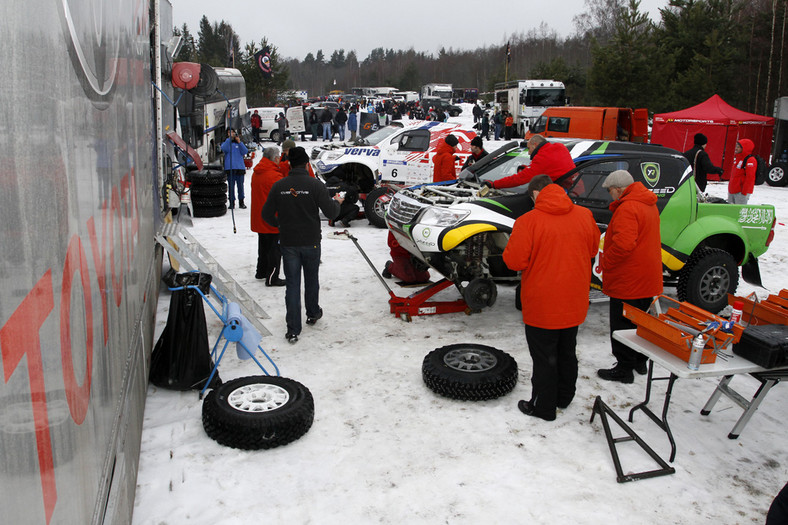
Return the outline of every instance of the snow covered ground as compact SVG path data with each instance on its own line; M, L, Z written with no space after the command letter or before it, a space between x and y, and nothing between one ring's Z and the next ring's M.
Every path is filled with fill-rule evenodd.
M150 386L147 399L133 523L138 524L384 524L613 523L762 523L772 499L788 479L785 430L787 386L777 385L736 441L726 438L742 411L724 396L709 417L698 413L715 388L716 379L679 380L674 388L669 420L678 446L673 475L619 484L599 416L589 423L595 398L599 395L621 418L644 397L645 377L639 375L631 386L598 380L596 370L613 364L607 333L607 302L592 304L578 335L580 373L575 401L551 423L520 414L516 401L529 398L531 366L520 312L514 308L514 287L500 286L496 305L470 317L462 313L417 317L409 324L389 314L388 295L351 241L330 238L331 227L323 226L320 303L326 315L314 326L305 326L296 346L285 342L284 288L268 288L254 278L257 238L249 229L249 209L235 211L238 234L233 234L231 216L195 220L191 232L272 317L262 322L274 334L262 340L284 375L306 385L315 398L315 422L307 434L287 446L264 451L241 451L221 446L204 434L197 392L174 392ZM502 349L516 358L520 372L517 386L510 394L489 402L461 402L437 396L422 383L421 361L431 350L451 343L482 343ZM759 263L766 291L740 282L739 295L756 291L762 297L788 287L785 265L788 254L788 189L763 186L757 187L751 203L771 203L777 207L776 239ZM385 232L359 219L350 230L378 269L389 259ZM670 449L666 435L640 411L631 426L665 459ZM637 472L658 467L635 443L619 444L624 472ZM223 380L260 373L255 364L228 352L219 369ZM751 397L760 383L748 376L737 376L731 386ZM157 335L166 323L169 294L165 289L160 296ZM206 308L211 345L222 328L215 315ZM725 183L710 183L710 194L726 197ZM658 412L664 386L658 385L651 408ZM459 294L450 287L439 298L454 299ZM413 293L390 282L399 296Z

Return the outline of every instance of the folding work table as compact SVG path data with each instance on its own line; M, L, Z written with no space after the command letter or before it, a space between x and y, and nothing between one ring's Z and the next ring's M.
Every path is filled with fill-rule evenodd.
M612 337L649 358L645 399L630 410L628 419L631 424L636 411L641 410L648 416L667 434L671 447L670 462L674 461L676 454L676 445L668 421L668 413L674 382L680 378L723 377L701 411L701 415L708 415L720 397L724 394L743 408L744 412L728 436L731 440L737 438L772 387L788 376L788 367L766 369L750 361L731 352L718 356L715 363L701 364L698 370L688 369L687 362L636 334L636 329L615 331ZM612 415L610 409L598 397L593 412L602 414L607 436L620 482L674 473L673 469L666 464L628 427L617 416L613 416L629 434L629 438L613 438L603 414ZM624 475L621 468L615 448L615 443L626 440L635 440L659 463L662 469L643 473ZM730 387L730 381L736 374L750 374L762 383L754 396L749 400ZM653 381L668 381L660 417L649 408ZM669 372L668 377L654 377L654 362Z

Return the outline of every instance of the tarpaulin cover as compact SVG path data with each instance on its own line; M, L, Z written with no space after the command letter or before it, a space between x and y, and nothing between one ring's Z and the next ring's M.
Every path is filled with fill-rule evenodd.
M213 366L209 349L207 330L202 298L195 289L175 290L171 298L167 323L153 351L151 359L150 382L159 387L176 390L201 389L209 376ZM218 386L221 382L217 371L213 379L212 386Z
M708 142L706 150L713 164L724 169L723 179L729 179L735 155L734 151L737 140L745 138L752 140L755 145L754 153L769 161L775 118L745 112L729 105L719 95L714 95L707 100L695 106L674 112L654 115L651 142L673 148L681 152L687 151L693 147L695 133L701 133L707 136ZM714 179L717 175L709 175L709 179Z

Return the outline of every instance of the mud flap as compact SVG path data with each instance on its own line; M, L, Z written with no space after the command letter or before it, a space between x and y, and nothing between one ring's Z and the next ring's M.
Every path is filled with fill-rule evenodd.
M745 282L763 288L759 267L757 258L752 256L751 255L748 262L741 266L741 275Z

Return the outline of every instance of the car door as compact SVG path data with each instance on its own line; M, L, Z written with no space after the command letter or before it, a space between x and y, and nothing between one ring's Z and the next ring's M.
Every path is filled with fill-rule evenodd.
M430 133L428 129L411 129L404 132L387 148L384 160L384 173L397 183L408 185L413 185L426 182L431 182L432 176L427 151L430 141Z
M609 206L612 200L607 190L602 185L607 176L614 171L622 169L630 171L633 159L621 158L605 158L584 163L566 178L572 182L568 188L568 194L575 204L582 206L591 210L596 222L602 224L608 224L612 215Z

